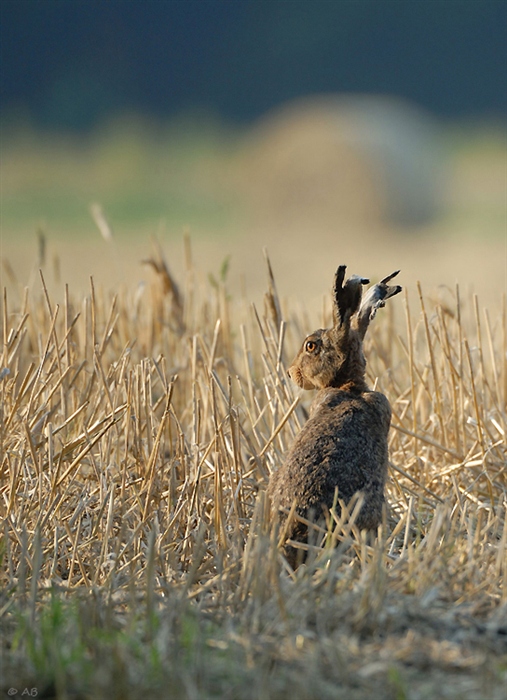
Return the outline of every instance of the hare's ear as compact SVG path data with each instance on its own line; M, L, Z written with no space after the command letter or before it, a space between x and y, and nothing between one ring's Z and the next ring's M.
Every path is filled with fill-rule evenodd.
M371 287L363 298L355 323L360 336L363 340L370 322L375 316L378 309L384 307L387 300L402 291L402 287L399 285L390 286L388 283L401 272L397 270L386 277L376 284Z
M346 266L343 265L338 267L335 277L333 293L333 313L334 327L337 328L350 324L350 320L352 316L359 308L362 295L362 286L370 282L368 279L355 275L351 276L343 285L343 281L345 276Z

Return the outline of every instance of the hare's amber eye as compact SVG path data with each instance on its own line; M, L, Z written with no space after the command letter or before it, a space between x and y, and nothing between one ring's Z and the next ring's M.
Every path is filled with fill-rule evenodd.
M305 346L305 350L310 353L316 352L315 351L318 345L313 341L310 340L306 342Z

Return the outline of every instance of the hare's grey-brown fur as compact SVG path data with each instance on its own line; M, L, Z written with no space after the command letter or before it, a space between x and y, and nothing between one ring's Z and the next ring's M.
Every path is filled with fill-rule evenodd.
M291 378L303 389L319 389L310 410L310 416L292 446L283 465L271 477L267 492L273 506L284 522L287 510L295 503L297 514L306 519L320 516L336 502L336 490L339 498L348 503L355 493L361 492L363 501L356 523L360 529L375 530L381 522L388 462L388 437L391 415L390 403L383 394L369 390L365 380L365 361L362 344L367 328L376 311L389 298L400 291L401 287L387 285L397 272L371 287L363 299L362 287L368 280L354 275L344 284L345 266L339 266L333 290L334 322L331 329L319 329L307 337L288 371ZM292 520L287 531L288 539L305 542L308 536L307 526L297 520ZM298 550L286 545L285 552L292 566L298 562Z

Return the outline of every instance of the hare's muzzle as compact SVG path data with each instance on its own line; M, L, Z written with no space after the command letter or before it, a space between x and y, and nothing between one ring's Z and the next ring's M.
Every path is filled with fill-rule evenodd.
M308 381L304 376L301 370L298 366L290 366L287 372L292 381L300 388L307 390L311 390L316 388L315 385Z
M298 386L302 387L303 378L301 372L298 367L292 366L288 368L287 373L291 380L295 382Z

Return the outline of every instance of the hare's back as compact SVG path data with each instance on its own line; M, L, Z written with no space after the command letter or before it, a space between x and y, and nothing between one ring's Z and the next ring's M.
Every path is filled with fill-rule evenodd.
M366 392L356 394L333 388L320 391L312 407L311 416L295 440L284 464L272 478L270 489L275 499L285 501L290 505L295 498L308 507L331 500L337 487L341 498L348 499L357 491L372 488L383 489L387 467L387 437L390 421L390 406L385 396L377 392Z
M331 411L334 423L349 420L352 414L359 420L372 420L381 425L389 427L391 416L390 404L384 394L374 391L364 391L360 393L354 393L341 389L330 387L318 392L311 407L311 418L317 418L319 414L324 418L328 419Z

